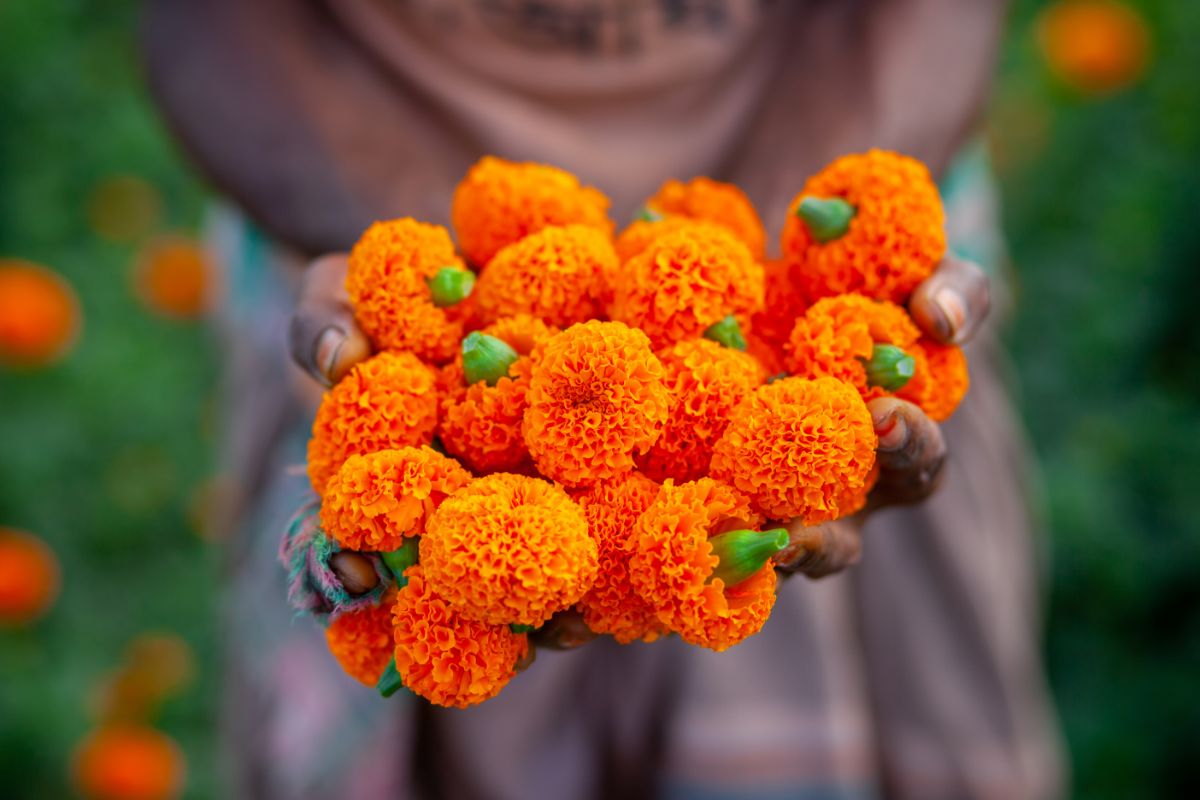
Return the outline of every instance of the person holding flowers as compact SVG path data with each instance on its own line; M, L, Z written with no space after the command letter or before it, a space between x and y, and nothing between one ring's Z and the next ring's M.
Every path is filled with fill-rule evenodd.
M235 336L231 456L243 487L243 534L235 540L227 736L240 793L263 797L389 796L522 797L1050 797L1060 779L1029 613L1032 585L1018 434L997 380L986 274L952 253L963 196L948 198L948 226L937 214L934 178L980 174L957 160L984 97L1003 4L916 0L887 3L430 3L150 0L145 29L150 81L169 121L201 165L242 209L217 215L214 233L236 270L228 316ZM958 403L927 404L930 382L878 393L821 391L824 374L730 381L730 424L702 435L713 454L709 477L662 486L653 499L582 486L571 439L588 433L586 408L626 423L619 437L586 439L604 455L610 487L624 486L666 427L682 424L670 392L709 378L658 359L688 339L771 351L788 372L789 320L771 319L771 337L754 339L753 320L789 315L848 290L904 308L919 337L900 349L956 393L967 385L954 349L972 342L970 391L944 429L935 424ZM441 701L445 710L400 692L386 704L343 675L318 634L288 625L267 542L308 489L294 465L313 431L307 475L361 513L372 539L400 546L368 557L321 537L320 574L340 583L326 597L389 597L396 640L383 674ZM447 407L490 418L515 453L511 468L549 470L566 488L502 471L380 511L363 490L373 480L409 487L394 463L363 463L373 451L432 452ZM807 401L843 410L855 437L824 439L855 484L844 497L790 476L786 457L752 470L746 452L773 459L781 431L802 429L787 407ZM497 333L447 343L486 324L536 310L562 331L524 352ZM645 206L638 234L584 262L560 261L557 230L609 238ZM641 507L630 535L586 538L595 502ZM397 228L405 218L445 227L459 248L428 263L406 256L405 243L442 234ZM782 258L800 296L769 308L761 252ZM517 585L462 555L479 541L470 520L489 519L491 562L524 576ZM705 286L678 281L672 265L706 263L713 252L734 254ZM526 270L530 259L559 264L579 280L559 295ZM337 642L379 642L364 611L329 626ZM627 579L590 596L586 574L628 554ZM650 404L605 404L616 374ZM283 369L277 346L289 314L288 345L307 378ZM378 298L349 275L370 274L401 287ZM463 435L454 447L487 463L498 451ZM699 301L655 306L656 282ZM388 350L418 329L429 353ZM527 543L554 541L554 564L537 563ZM613 612L630 586L649 605ZM580 308L601 308L610 321L580 322ZM369 681L383 658L351 662ZM373 251L351 248L376 221ZM777 529L764 526L766 514L796 514ZM726 406L697 389L697 409ZM702 177L738 186L739 194L714 190Z

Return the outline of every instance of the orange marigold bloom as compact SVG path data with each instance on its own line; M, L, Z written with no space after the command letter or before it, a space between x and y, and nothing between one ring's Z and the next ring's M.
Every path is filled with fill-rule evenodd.
M31 366L43 365L55 361L67 352L77 336L81 320L79 303L70 285L60 276L48 269L25 261L0 259L0 362Z
M636 522L633 537L633 551L629 568L632 585L655 609L660 620L689 643L719 651L727 649L759 631L771 612L775 599L776 575L770 562L736 587L726 587L722 579L712 577L719 561L709 542L710 536L729 530L756 527L762 519L751 507L749 499L724 483L705 478L678 486L669 480Z
M521 313L533 315L553 325L564 326L596 317L601 314L600 300L604 278L617 270L618 261L609 237L602 232L584 225L571 225L566 227L550 226L509 245L497 253L481 276L475 289L476 302L483 315L492 319Z
M514 675L516 665L527 655L529 647L527 635L513 633L507 625L495 625L469 619L441 597L426 580L424 566L418 565L406 570L407 585L398 591L393 610L394 650L397 671L406 687L436 705L463 708L480 703L497 695Z
M60 571L56 555L42 540L29 534L0 526L0 624L19 624L29 622L45 613L54 603L60 589Z
M445 228L405 218L371 224L354 246L349 257L346 285L357 321L377 349L405 350L439 364L451 358L462 335L463 311L456 306L443 308L435 305L428 281L444 269L466 271Z
M763 225L751 201L741 189L731 184L717 181L704 177L697 177L685 183L678 180L667 180L646 204L647 208L665 215L679 215L687 218L715 223L727 228L747 246L756 259L762 260L765 248L765 233Z
M597 189L581 185L576 177L556 167L534 163L520 163L489 156L476 163L455 189L451 212L453 226L463 253L473 263L483 268L504 247L548 226L582 224L611 235L612 224L607 217L608 199Z
M791 278L789 265L783 260L770 260L764 263L764 302L763 309L751 317L750 334L780 351L788 341L796 321L803 316L808 307L807 302Z
M945 217L938 191L926 167L918 161L892 152L873 150L837 159L812 178L791 203L782 236L783 257L791 264L792 274L801 292L811 300L851 292L903 304L916 286L930 275L946 251ZM802 200L809 197L821 199L842 198L856 210L845 234L824 243L817 241L797 213Z
M1142 75L1147 65L1150 47L1150 36L1145 22L1136 10L1128 5L1110 0L1067 0L1048 6L1040 15L1037 28L1039 44L1050 69L1066 84L1080 91L1092 94L1104 94L1126 87Z
M445 501L431 517L420 543L420 562L432 589L466 617L491 624L541 625L555 612L575 604L591 586L597 572L597 546L589 535L585 514L561 488L540 479L500 473L480 478Z
M469 483L473 476L457 462L428 447L406 447L350 456L326 484L319 513L323 530L346 549L387 552L399 548L407 537L422 534L429 516L446 497Z
M324 395L313 424L312 437L308 444L308 473L314 489L320 494L326 483L348 457L355 454L431 443L438 416L438 401L435 372L410 353L382 352L356 365L347 376Z
M875 344L889 344L900 348L910 355L921 332L903 308L887 301L875 301L860 295L839 295L819 300L795 323L788 345L787 367L790 373L802 378L834 377L854 385L866 401L891 394L882 388L869 385L865 362L871 360Z
M791 377L762 386L731 410L728 426L714 448L710 473L749 495L756 508L772 519L787 520L800 516L807 525L836 519L848 513L843 506L845 498L863 487L874 464L877 439L869 410L857 391L849 384L827 376L813 380Z
M535 347L559 331L532 316L522 314L504 318L484 328L481 332L504 341L521 356L509 369L510 377L501 378L494 387L481 380L469 386L465 383L461 353L442 370L439 382L442 401L438 435L447 452L478 473L501 471L523 471L530 466L530 457L522 433L522 424L527 403L528 378L534 361L529 357Z
M77 747L73 760L74 783L81 794L90 800L167 800L178 797L182 792L186 768L184 756L174 740L153 728L141 724L120 723L106 725L92 732Z
M696 221L680 215L668 215L660 220L638 219L629 224L614 241L614 248L617 253L619 262L623 264L642 252L651 243L660 236L694 226Z
M211 306L214 299L214 270L201 244L189 238L181 236L168 236L151 243L140 255L134 271L134 287L137 295L149 309L163 315L185 319L200 316Z
M658 481L673 478L680 482L707 476L713 446L725 429L729 412L742 398L762 384L766 377L763 367L754 357L705 339L682 341L656 353L664 368L664 381L671 393L671 409L662 433L650 449L636 460L639 468Z
M919 340L909 353L917 360L914 378L895 395L916 404L934 421L941 422L949 418L964 398L969 386L969 376L966 358L961 349L955 346L944 345L926 337Z
M539 347L540 359L534 366L528 392L528 404L523 423L524 438L537 467L545 475L568 486L590 485L634 468L633 454L646 451L657 439L668 414L671 396L663 382L663 369L644 333L617 322L592 321L570 327Z
M677 341L701 336L708 327L730 315L736 316L744 330L748 328L750 316L763 307L763 269L743 243L724 228L710 223L697 223L655 238L641 253L630 260L615 276L609 313L612 318L643 330L657 348Z
M632 552L632 531L638 518L654 499L660 489L657 483L638 472L628 472L578 493L574 496L586 516L590 533L599 547L599 570L594 584L577 605L586 625L597 634L609 634L622 644L638 640L653 641L666 631L653 609L634 589L629 577L629 562Z
M333 619L325 631L325 638L330 651L344 671L353 678L366 686L375 687L393 655L393 606L396 596L395 590L390 590L380 600L379 604L341 613Z

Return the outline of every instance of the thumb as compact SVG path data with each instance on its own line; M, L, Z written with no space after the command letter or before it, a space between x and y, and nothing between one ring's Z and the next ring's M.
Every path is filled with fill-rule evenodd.
M325 387L331 386L339 380L357 363L368 357L371 352L370 342L355 322L345 287L347 259L343 253L321 257L313 262L306 273L298 304L289 325L289 346L293 360Z

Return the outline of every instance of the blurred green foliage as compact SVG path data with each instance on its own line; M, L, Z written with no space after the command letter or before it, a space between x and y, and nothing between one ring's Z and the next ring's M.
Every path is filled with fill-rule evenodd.
M1150 23L1156 43L1150 73L1137 85L1106 99L1080 97L1048 77L1031 31L1042 2L1017 1L992 117L1007 228L1018 279L1017 314L1009 339L1019 374L1019 397L1043 466L1052 578L1047 638L1048 665L1074 764L1075 795L1088 798L1200 796L1200 701L1200 491L1200 337L1192 272L1200 265L1200 47L1200 4L1152 0L1136 3ZM89 727L88 698L100 678L119 664L126 643L143 630L172 630L197 651L200 679L184 696L167 704L160 726L182 743L189 760L188 796L217 797L213 752L218 679L214 621L216 556L197 536L188 515L197 489L213 468L211 422L217 373L214 343L204 325L163 320L142 309L129 290L135 246L101 240L87 226L86 197L101 180L119 173L141 176L162 192L170 230L195 229L205 199L152 112L133 49L134 2L0 3L0 255L48 263L69 279L82 297L85 331L75 351L58 366L35 372L0 372L0 523L37 532L59 552L64 574L63 597L49 616L27 631L0 633L0 776L6 798L62 797L71 747Z

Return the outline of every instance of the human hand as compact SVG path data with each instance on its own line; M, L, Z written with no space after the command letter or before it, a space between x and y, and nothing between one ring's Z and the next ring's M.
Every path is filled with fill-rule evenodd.
M787 525L791 544L775 558L778 568L785 574L800 573L814 579L834 574L858 562L862 550L861 528L870 514L884 507L921 502L937 489L947 450L939 426L928 418L916 405L890 396L868 402L879 444L877 454L880 475L864 510L840 520L807 527L798 519ZM915 290L909 302L909 313L925 334L944 344L964 344L975 334L990 310L989 280L979 266L948 254L933 274Z
M347 254L329 254L311 262L304 277L299 300L289 326L289 346L293 360L322 385L328 388L338 381L357 363L367 358L372 353L369 340L356 323L345 287Z

